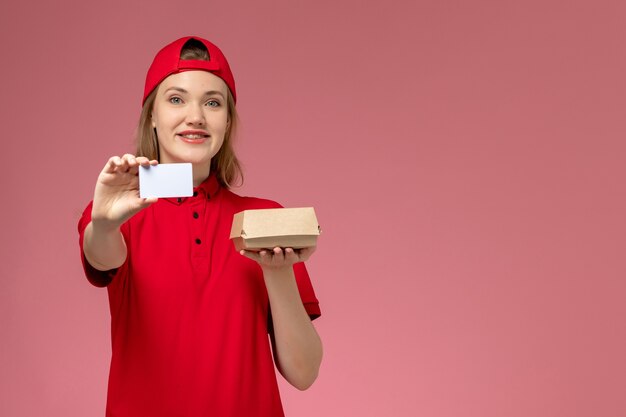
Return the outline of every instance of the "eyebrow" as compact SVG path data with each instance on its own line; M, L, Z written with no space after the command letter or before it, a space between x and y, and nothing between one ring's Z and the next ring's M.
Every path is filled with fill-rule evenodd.
M212 90L204 92L204 96L216 95L216 94L221 96L224 97L224 95L222 92L215 90ZM174 90L183 93L187 94L190 93L186 90L182 88L178 87L171 87L164 91L166 93L171 90Z

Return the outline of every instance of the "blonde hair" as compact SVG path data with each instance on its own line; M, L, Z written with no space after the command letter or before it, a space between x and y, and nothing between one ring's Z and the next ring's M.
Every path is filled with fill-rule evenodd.
M210 172L215 172L218 180L222 186L229 188L237 182L237 186L243 184L243 174L241 165L234 152L233 141L239 121L232 94L228 88L227 105L229 122L226 129L223 143L219 151L211 160ZM148 96L144 103L137 128L136 141L136 155L146 157L151 160L155 159L160 161L159 148L157 136L152 124L152 113L158 85ZM209 60L209 54L205 47L199 42L192 39L186 43L181 52L181 59L188 60Z

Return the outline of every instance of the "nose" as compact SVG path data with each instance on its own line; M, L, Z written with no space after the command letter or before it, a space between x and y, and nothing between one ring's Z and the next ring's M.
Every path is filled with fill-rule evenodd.
M197 105L189 106L186 121L188 125L199 126L203 126L206 122L205 116L203 111L202 106Z

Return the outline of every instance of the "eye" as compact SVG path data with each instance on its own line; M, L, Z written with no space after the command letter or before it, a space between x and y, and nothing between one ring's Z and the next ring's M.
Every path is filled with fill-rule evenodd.
M181 98L177 96L172 96L174 97L169 98L169 102L173 104L180 104L182 103L182 99Z
M210 107L219 107L221 105L219 101L214 99L207 101L206 105Z

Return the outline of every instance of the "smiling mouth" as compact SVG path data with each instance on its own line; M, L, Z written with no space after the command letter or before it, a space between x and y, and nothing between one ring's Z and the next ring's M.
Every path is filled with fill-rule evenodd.
M178 136L179 136L186 139L196 140L200 139L204 139L209 137L209 135L203 134L178 134Z

